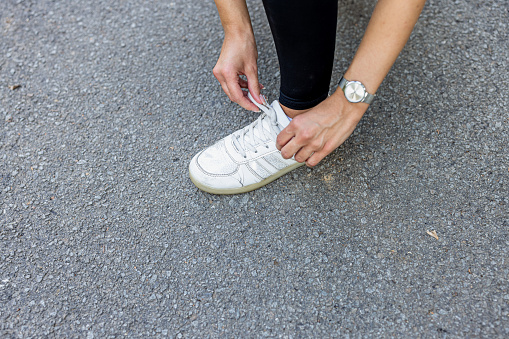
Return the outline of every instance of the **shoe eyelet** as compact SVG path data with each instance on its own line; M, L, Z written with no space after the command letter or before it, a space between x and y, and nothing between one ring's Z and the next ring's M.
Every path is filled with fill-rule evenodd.
M269 149L269 146L268 145L264 146L268 149Z

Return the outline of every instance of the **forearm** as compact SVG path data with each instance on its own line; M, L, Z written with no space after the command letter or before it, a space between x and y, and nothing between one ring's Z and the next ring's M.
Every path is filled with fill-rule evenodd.
M245 0L215 0L215 3L218 10L221 21L225 34L225 38L236 36L240 34L244 36L249 35L254 37L254 35L248 10L247 5Z
M220 56L213 70L213 74L217 78L221 85L223 90L232 101L237 103L244 108L249 110L258 111L258 107L251 102L247 97L247 92L243 89L248 89L258 103L262 103L260 96L260 88L264 86L259 84L258 78L257 63L258 54L252 26L247 6L245 0L215 0L221 21L225 34Z
M406 43L420 14L425 3L425 0L379 0L375 8L363 38L355 56L350 66L344 76L349 80L355 80L360 81L365 85L366 89L369 93L375 93L381 83L387 74Z
M351 64L344 76L349 80L362 81L369 93L375 93L407 41L424 5L425 0L379 0L376 6L369 24L361 43ZM339 88L334 94L315 107L294 117L290 123L278 136L276 145L285 159L295 156L296 160L300 162L306 161L308 166L314 166L346 140L351 134L369 106L365 103L349 103Z

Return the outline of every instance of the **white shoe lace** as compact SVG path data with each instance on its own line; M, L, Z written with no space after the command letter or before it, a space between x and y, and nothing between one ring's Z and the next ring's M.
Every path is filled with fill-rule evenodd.
M281 130L277 120L277 116L274 108L267 103L263 97L265 104L262 105L256 102L248 91L248 98L263 112L258 119L249 125L233 134L233 142L239 153L246 159L246 150L257 153L256 145L264 142L268 140L275 140Z

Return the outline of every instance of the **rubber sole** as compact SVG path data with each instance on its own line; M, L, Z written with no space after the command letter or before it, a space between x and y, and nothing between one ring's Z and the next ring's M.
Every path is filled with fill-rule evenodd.
M220 195L245 193L259 188L264 186L277 179L287 173L295 169L304 165L306 163L296 163L276 173L257 183L237 188L229 189L219 189L211 187L204 185L199 182L189 173L190 178L193 183L200 189L206 192Z

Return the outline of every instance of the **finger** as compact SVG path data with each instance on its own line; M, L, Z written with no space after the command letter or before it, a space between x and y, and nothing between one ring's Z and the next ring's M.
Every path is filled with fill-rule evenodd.
M327 153L322 150L323 151L316 152L311 155L306 161L306 165L309 167L313 167L315 166L326 157L329 153Z
M245 109L257 112L259 111L258 107L251 102L244 94L239 84L237 79L233 81L231 79L225 84L228 88L230 94L229 98L234 102L235 102Z
M227 86L225 82L224 82L220 83L220 84L223 90L230 100L231 100L229 91Z
M307 159L306 164L307 166L312 167L316 166L320 161L333 151L337 147L334 143L330 142L326 143L322 149L314 153Z
M248 82L245 80L241 78L238 79L240 79L239 83L240 87L244 89L248 89ZM261 84L259 84L259 86L260 90L265 88L265 86ZM246 95L247 97L247 94Z
M304 162L310 158L314 152L310 147L302 147L295 155L295 160L298 162Z
M280 132L276 139L276 145L277 149L281 151L284 146L295 136L295 134L290 123L287 127Z
M223 77L221 73L220 73L214 69L213 72L214 75L220 84L222 88L225 93L230 99L231 101L230 93L227 86L225 78Z
M282 157L286 159L290 159L291 158L301 149L303 145L299 145L295 140L296 138L291 139L286 145L282 147L281 152Z

